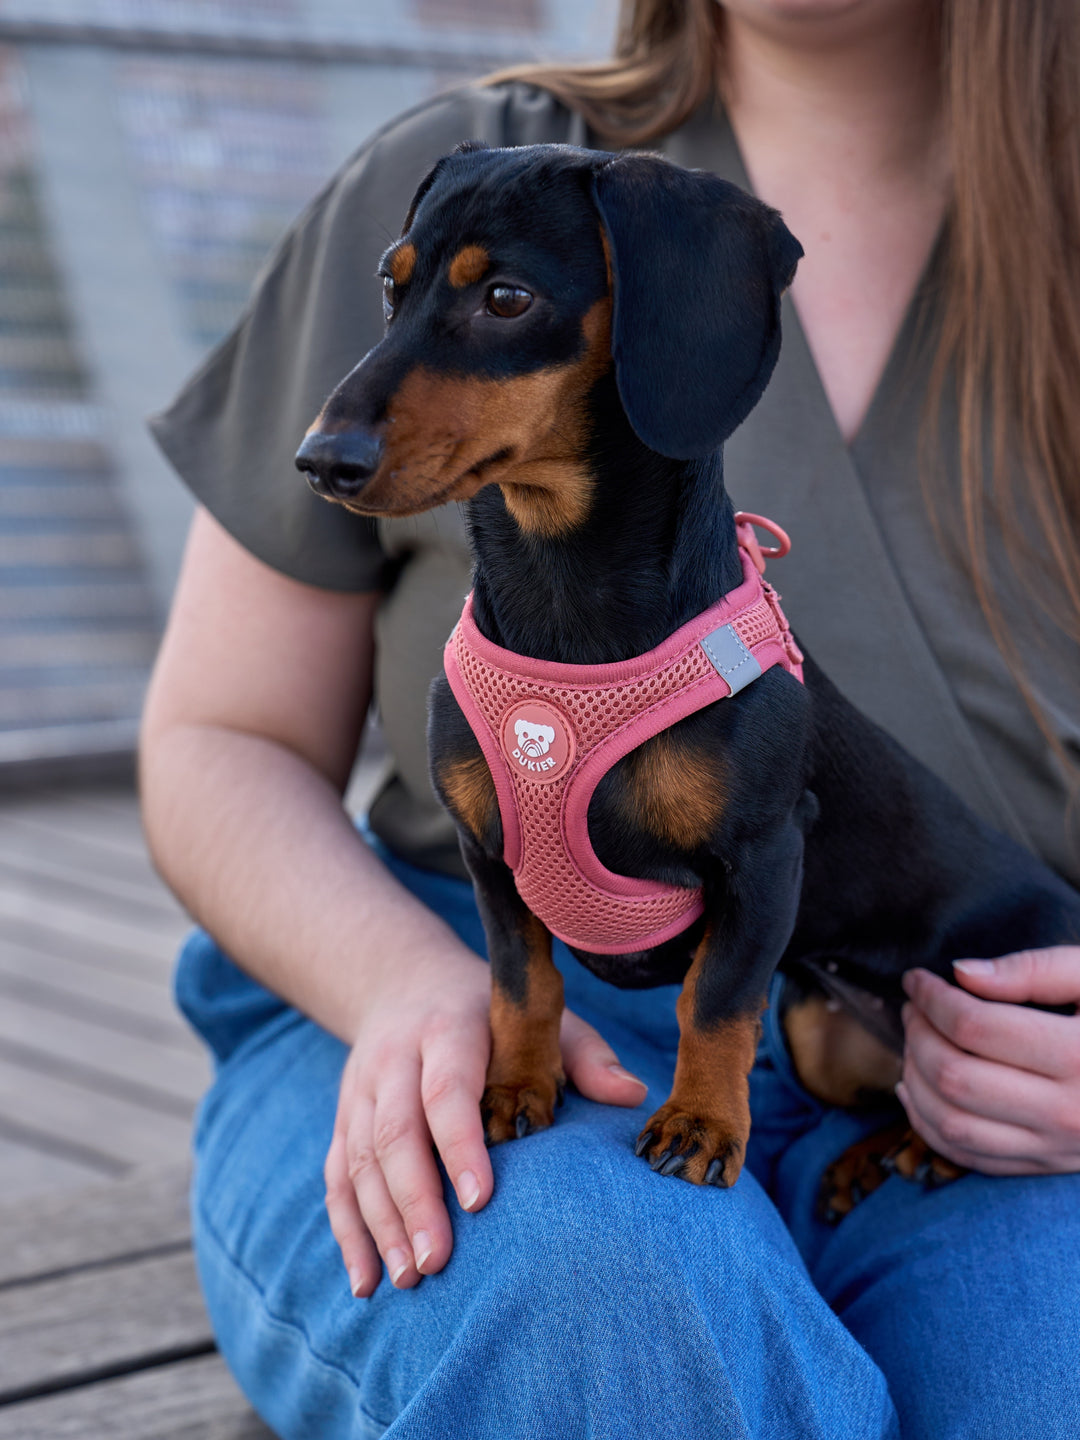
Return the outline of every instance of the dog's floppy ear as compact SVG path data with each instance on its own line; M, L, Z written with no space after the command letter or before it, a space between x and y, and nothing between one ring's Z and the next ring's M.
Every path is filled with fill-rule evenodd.
M706 171L688 171L652 155L624 155L599 166L592 177L593 194L609 244L614 284L613 351L619 394L634 431L651 448L676 460L698 457L716 449L748 414L766 386L780 350L780 295L791 282L802 249L774 210Z

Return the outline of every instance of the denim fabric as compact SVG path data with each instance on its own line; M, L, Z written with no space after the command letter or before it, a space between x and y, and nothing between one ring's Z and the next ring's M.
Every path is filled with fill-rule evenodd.
M325 1215L322 1167L331 1132L344 1047L244 976L198 931L182 951L176 979L180 1005L215 1053L218 1074L198 1117L193 1205L196 1254L208 1305L222 1352L256 1408L285 1440L387 1436L389 1440L713 1440L878 1440L895 1436L1060 1440L1080 1434L1080 1179L991 1180L973 1175L929 1195L895 1177L834 1230L813 1220L813 1191L824 1166L875 1121L820 1106L797 1085L771 1009L751 1085L755 1126L747 1169L731 1192L700 1189L654 1174L631 1151L636 1132L670 1087L676 1047L675 987L633 993L602 985L558 946L569 1005L604 1032L625 1065L649 1083L649 1098L638 1112L599 1106L570 1093L553 1129L491 1151L497 1184L492 1202L476 1216L461 1213L447 1185L456 1249L446 1270L401 1293L384 1279L371 1301L354 1301ZM386 858L394 873L483 954L483 937L469 886Z

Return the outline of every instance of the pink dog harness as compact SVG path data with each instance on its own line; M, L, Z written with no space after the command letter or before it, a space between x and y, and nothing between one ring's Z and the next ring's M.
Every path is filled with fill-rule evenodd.
M616 955L650 948L680 933L703 912L703 891L614 874L601 864L588 838L587 809L598 782L618 760L650 738L699 709L736 693L777 663L802 682L802 659L773 588L762 579L766 556L783 556L791 546L786 533L760 517L740 512L735 518L744 579L741 585L645 655L610 664L578 665L528 659L491 643L477 629L470 595L444 653L448 681L485 754L496 788L504 832L504 859L513 871L520 896L553 934L583 951ZM771 532L780 544L763 552L752 526Z

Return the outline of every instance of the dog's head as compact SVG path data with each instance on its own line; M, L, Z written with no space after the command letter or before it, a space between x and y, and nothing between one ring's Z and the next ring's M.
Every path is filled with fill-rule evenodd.
M525 529L553 536L573 527L588 513L591 492L589 396L614 368L621 406L641 443L667 457L686 460L715 451L753 407L768 381L779 351L779 301L803 252L775 212L725 181L648 155L612 155L558 145L499 149L467 146L440 160L419 187L402 232L380 263L387 321L386 335L333 391L300 447L296 462L317 492L363 514L408 515L498 483L511 516Z

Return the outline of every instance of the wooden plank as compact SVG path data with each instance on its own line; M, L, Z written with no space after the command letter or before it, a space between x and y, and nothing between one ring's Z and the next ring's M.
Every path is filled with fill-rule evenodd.
M86 986L80 994L48 983L38 975L12 974L3 968L3 945L0 941L0 999L13 1000L32 1007L38 1011L77 1019L119 1036L126 1036L190 1054L201 1054L201 1048L177 1012L159 1018L144 1016L99 998L92 986Z
M90 627L72 624L47 630L35 628L15 633L0 633L0 666L45 669L60 666L99 666L148 667L153 660L159 637L157 631L148 627Z
M177 902L160 882L119 880L43 856L20 854L0 833L0 885L14 889L20 887L51 904L61 897L83 907L91 914L100 913L111 918L126 918L162 930L173 938L188 924Z
M0 1055L25 1057L25 1062L43 1073L77 1074L88 1084L106 1093L137 1095L144 1090L148 1106L183 1115L206 1087L206 1065L200 1056L175 1049L168 1049L131 1035L121 1035L75 1017L48 1012L9 996L0 1008Z
M73 1160L8 1137L0 1132L0 1199L4 1203L25 1201L46 1192L51 1193L81 1189L101 1177L98 1171Z
M39 897L28 895L22 888L0 885L0 928L9 921L25 922L42 932L51 931L77 945L83 941L110 948L132 957L157 960L169 965L175 953L180 926L174 933L166 927L138 926L104 916L88 917L84 908L53 898L45 908Z
M61 955L72 961L122 976L132 975L154 982L168 983L174 958L173 952L164 946L155 954L143 949L128 951L119 949L115 944L102 943L96 938L51 925L49 916L40 914L24 916L4 912L0 903L0 933L10 940L38 953Z
M94 812L65 800L62 796L38 792L32 801L8 799L0 810L0 816L43 834L76 839L89 844L140 857L145 855L145 844L136 813L126 818L108 817L108 823L98 824Z
M140 558L132 536L124 530L110 532L82 533L67 535L30 534L16 538L0 534L0 566L22 569L29 567L73 567L79 569L98 568L139 570Z
M71 805L78 809L116 817L126 823L132 823L138 828L140 824L138 798L131 788L100 787L70 792L68 798Z
M0 1405L64 1384L81 1383L125 1369L141 1368L163 1358L213 1347L212 1335L198 1288L192 1254L185 1248L174 1253L149 1254L128 1263L122 1260L0 1289Z
M43 1197L31 1211L20 1205L0 1205L0 1288L17 1282L185 1244L190 1238L188 1199L189 1172L186 1163L143 1169L131 1178L84 1188L78 1196Z
M67 1073L54 1073L64 1063L63 1057L48 1057L53 1073L24 1063L24 1052L0 1052L0 1127L9 1137L57 1156L96 1168L100 1176L115 1176L138 1166L182 1162L189 1154L192 1103L184 1113L171 1113L147 1102L144 1088L130 1085L124 1094L88 1086L81 1071L72 1066ZM3 1175L0 1171L0 1203L8 1199Z
M22 987L21 993L45 1008L58 1008L67 1013L81 1013L102 1023L188 1050L201 1050L201 1044L175 1008L165 974L150 977L120 974L57 954L36 950L0 935L0 994L13 984ZM35 986L33 993L24 987Z
M273 1435L248 1406L219 1355L199 1357L0 1409L0 1440L126 1440L273 1440Z
M0 622L12 624L29 619L63 618L72 613L86 619L121 619L144 618L150 613L150 605L144 581L136 576L125 577L121 575L91 584L81 584L58 580L47 587L32 585L17 588L9 586L0 591Z
M0 676L0 724L10 727L72 723L81 718L96 719L137 716L141 708L146 686L146 676L142 674L135 678L110 678L99 673L89 675L77 683L73 680L48 688L25 689L23 677Z
M16 851L26 863L40 869L41 862L84 876L90 875L136 887L164 897L178 916L183 914L182 908L168 890L153 868L145 849L123 849L94 842L85 837L72 835L33 825L22 817L0 808L0 843L6 851Z

